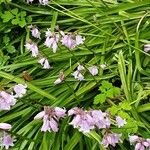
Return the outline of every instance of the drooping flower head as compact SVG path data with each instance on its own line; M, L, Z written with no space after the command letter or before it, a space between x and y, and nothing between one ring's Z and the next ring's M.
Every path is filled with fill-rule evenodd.
M72 49L76 47L76 42L74 38L73 40L74 36L72 34L68 34L63 36L61 41L62 43L62 45L64 45L70 49Z
M76 45L79 45L84 43L85 37L81 37L83 36L77 34L76 37Z
M31 31L32 36L36 38L39 38L40 40L40 36L41 34L37 27L30 25L29 27Z
M98 70L97 66L92 66L88 68L89 72L94 76L98 74Z
M50 69L50 66L48 60L46 58L42 58L37 61L42 65L44 69Z
M77 70L80 71L84 70L85 69L84 66L78 63L78 65Z
M23 97L24 94L26 94L27 89L26 91L27 85L25 84L26 85L19 84L17 86L16 84L13 88L16 94L17 95L13 95L17 98L18 97L22 98L20 97Z
M56 52L58 46L59 38L59 34L57 34L53 32L50 31L50 29L47 29L46 34L46 40L44 44L46 46L49 48L52 48L53 49L53 53L57 53Z
M27 2L28 4L33 2L35 0L27 0Z
M76 107L74 108L69 110L68 113L69 116L74 115L74 116L73 120L68 124L73 125L74 128L78 128L80 132L81 132L85 133L90 132L91 129L94 129L94 123L93 119L88 111L85 111L82 109Z
M108 133L106 132L103 138L102 143L106 149L109 145L112 145L113 147L117 146L115 145L121 141L120 137L121 139L121 134L113 133Z
M76 70L76 71L71 74L75 77L74 78L80 81L84 80L84 76L79 72L81 71Z
M0 91L0 110L10 110L10 106L11 106L15 105L16 101L16 100L12 94L7 93L4 91Z
M78 65L77 70L72 73L72 74L74 77L76 79L80 81L84 80L84 77L81 72L86 69L84 67L84 66L78 63Z
M56 85L59 84L63 81L65 77L63 72L60 72L59 77L59 78L54 81L55 86Z
M8 133L4 132L3 135L0 140L0 145L1 147L5 147L5 149L9 149L10 146L14 146L13 142L14 140Z
M103 69L105 69L106 68L106 64L102 64L99 66Z
M119 128L122 127L127 123L125 119L123 119L119 116L116 116L116 119L117 125Z
M144 44L144 50L145 52L149 52L150 50L150 44L146 44L145 46Z
M135 150L145 150L145 148L150 148L150 146L149 139L145 139L136 135L131 135L133 136L129 136L129 140L131 144L135 144Z
M100 110L92 110L91 113L91 115L94 121L95 126L99 128L100 129L105 128L109 128L111 124L111 122L107 113L103 112Z
M40 4L43 5L48 5L48 2L50 1L46 0L39 0Z
M37 57L39 52L38 53L38 49L37 45L30 40L29 42L26 42L25 46L27 50L31 51L32 53L32 57Z
M6 123L0 123L0 129L3 130L10 130L12 127L10 124Z
M53 108L55 107L53 107L45 106L44 109L45 110L37 114L34 118L35 119L43 119L43 124L41 130L41 131L45 132L47 131L52 132L50 131L57 132L58 132L58 123L59 119L64 117L65 115L66 110L58 107Z

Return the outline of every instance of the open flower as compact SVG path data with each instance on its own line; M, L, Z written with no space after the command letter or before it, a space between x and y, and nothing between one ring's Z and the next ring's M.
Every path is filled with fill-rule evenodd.
M131 144L135 144L135 150L145 150L145 148L150 148L150 144L149 141L150 143L149 139L145 139L136 135L132 135L134 136L129 136L129 140Z
M64 45L70 49L72 49L76 47L76 42L73 38L72 34L68 34L63 36L61 41L62 43L62 45Z
M42 65L44 69L49 69L50 67L48 60L46 58L42 58L37 61Z
M27 42L25 45L26 49L32 52L32 56L35 57L39 56L38 55L38 48L36 44L31 41Z
M111 122L109 118L108 119L108 114L106 113L104 113L100 110L93 110L92 112L91 110L91 115L94 121L94 125L100 129L103 128L109 128L111 124Z
M52 132L50 131L57 132L58 132L58 123L59 119L64 117L65 115L66 110L58 107L53 108L48 106L45 106L44 109L45 110L37 114L34 118L35 119L43 119L43 124L41 130L41 131L45 132L47 131Z
M10 130L12 127L10 124L6 123L0 123L0 129L3 130Z
M27 3L31 3L35 0L27 0Z
M1 145L3 147L4 145L5 149L9 149L10 146L14 146L13 142L14 140L8 133L4 132L3 136L0 140L1 140L0 143L0 147Z
M103 138L102 143L106 149L109 145L112 145L113 147L117 146L115 145L121 141L120 136L121 138L121 134L112 133L108 133L106 132Z
M16 94L14 97L17 97L15 98L20 97L20 98L23 97L24 94L26 94L27 89L26 91L27 85L25 84L26 85L19 84L17 86L16 84L13 88Z
M58 45L59 38L59 34L52 33L49 29L46 31L46 40L44 44L46 46L49 48L52 48L53 49L53 53L57 53L56 52Z
M15 105L16 101L16 100L12 94L9 94L4 91L0 91L0 110L10 110L10 106L11 106Z
M64 79L64 77L65 77L63 72L60 72L59 77L59 78L54 81L55 86L56 85L61 83Z
M94 123L93 119L90 114L90 113L79 108L76 107L68 111L68 115L71 116L69 115L74 115L74 116L73 120L68 124L73 125L74 128L78 128L80 132L81 132L85 133L90 132L91 129L94 129Z
M76 71L71 74L75 77L74 78L79 80L80 81L84 80L84 76L79 72L81 71L76 70Z
M145 52L149 52L150 50L150 44L146 44L145 46L144 44L144 50Z
M116 116L116 119L117 125L119 128L123 126L127 123L125 119L123 119L119 116Z
M44 5L48 5L48 0L39 0L40 4Z
M77 70L80 71L84 70L85 69L83 65L79 64L78 65Z
M33 37L38 38L40 39L40 35L41 35L40 31L38 30L39 29L33 26L31 26L31 32Z
M76 35L76 45L79 45L84 43L85 38L80 35Z
M94 76L98 74L98 70L97 66L91 66L93 67L89 67L88 69L90 73Z

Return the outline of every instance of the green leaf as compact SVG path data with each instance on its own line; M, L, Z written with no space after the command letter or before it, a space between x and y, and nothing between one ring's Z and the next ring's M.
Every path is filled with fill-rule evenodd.
M13 25L17 25L19 21L19 18L16 18L11 21L11 22Z
M12 14L17 15L18 13L18 9L16 8L11 10Z
M113 87L113 90L114 96L120 95L121 91L120 92L120 88L116 87Z
M103 104L104 103L106 99L106 95L104 94L101 94L97 95L94 99L94 104L98 104L99 103Z
M108 81L104 81L106 80L102 81L102 83L101 83L103 87L106 87L104 88L109 89L113 87L112 85L113 84Z
M20 14L21 18L24 18L26 15L26 11L21 11Z
M7 22L14 18L14 16L11 12L7 11L5 11L4 14L1 15L1 17L3 20L3 22Z
M113 115L116 115L121 108L118 106L115 105L109 108L108 107L108 111Z
M121 110L118 112L118 114L119 116L126 119L131 119L130 115L127 113Z
M115 97L114 96L114 92L113 89L114 88L110 89L106 92L106 97L111 98Z
M10 39L6 34L3 38L3 43L6 45L9 43Z
M16 52L16 50L14 46L12 45L8 45L7 47L7 51L10 53L12 53Z
M126 101L123 102L119 104L122 109L127 110L131 110L132 108L128 102Z
M19 21L19 26L23 28L26 24L26 22L24 18L23 20Z
M27 16L26 19L28 23L31 23L32 21L32 17L31 16Z

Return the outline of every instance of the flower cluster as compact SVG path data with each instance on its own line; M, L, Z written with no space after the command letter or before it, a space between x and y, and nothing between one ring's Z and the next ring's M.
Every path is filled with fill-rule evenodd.
M98 128L99 129L103 129L105 131L104 134L103 138L102 143L104 146L105 147L109 147L107 146L111 145L115 147L118 142L121 141L121 134L119 134L111 132L110 127L112 123L111 120L109 113L105 112L103 112L100 110L92 110L88 111L86 110L84 111L83 109L75 107L75 108L72 109L68 111L68 115L74 115L74 117L71 123L69 124L73 125L74 128L78 128L81 132L85 133L89 132L92 129ZM118 127L120 127L124 126L127 122L119 116L116 116L116 120L115 121Z
M69 124L76 128L81 132L85 133L89 133L92 130L96 128L105 130L103 131L104 134L102 142L101 142L104 146L105 147L109 147L107 146L111 145L115 147L117 143L121 142L121 134L113 133L111 130L111 125L115 125L119 128L123 126L127 123L125 119L123 119L119 116L116 116L115 120L114 119L113 124L111 121L112 117L109 113L105 112L103 112L100 110L90 110L88 111L81 108L76 107L71 109L68 112L68 116L73 116L73 117L72 121ZM46 132L47 131L52 132L50 131L57 132L58 132L58 122L60 118L64 118L66 114L66 109L64 109L57 107L53 107L45 106L43 111L37 114L34 118L35 119L43 119L43 124L41 130L42 131Z
M11 106L15 105L16 103L16 98L20 98L24 96L22 95L26 94L26 91L27 85L18 84L14 86L13 87L13 92L11 93L9 93L5 91L0 91L0 110L10 110ZM1 135L0 140L0 145L1 147L5 147L5 149L7 149L11 146L14 146L13 141L14 141L13 139L6 131L10 130L13 127L10 124L6 123L0 123L0 132L3 134L0 134Z
M80 81L84 80L84 76L82 72L86 69L85 68L83 65L79 64L76 71L75 71L71 74L75 77L74 78ZM90 73L93 77L94 76L98 75L98 71L99 73L98 68L98 67L94 65L87 68L87 69ZM99 66L103 69L107 68L106 67L106 66L107 65L103 64Z
M2 133L0 139L0 145L1 147L5 147L5 149L7 149L11 146L14 146L13 142L14 140L7 132L8 129L9 131L12 127L10 124L6 123L0 123L0 132Z
M57 132L58 130L58 123L59 119L64 117L65 115L66 110L58 107L53 108L55 107L53 107L45 106L44 109L45 110L37 114L34 118L35 119L43 119L43 124L41 130L41 131L45 132L47 131L52 132L50 131Z
M129 140L131 144L135 144L135 150L141 150L150 149L150 139L148 138L149 139L145 139L136 135L131 135L133 136L129 136Z
M107 146L112 145L113 147L117 146L115 145L121 141L121 134L113 133L110 128L111 124L112 124L111 119L109 113L105 112L103 112L100 110L91 110L87 111L76 107L68 111L68 115L74 115L74 117L71 123L69 124L73 125L74 128L78 128L80 132L86 133L90 131L92 129L98 128L99 129L103 129L104 131L104 135L101 143L105 146L103 147L109 147ZM117 126L120 127L124 126L127 122L119 116L116 116L116 117L115 121Z
M53 32L49 29L47 29L46 33L45 31L45 36L46 38L44 44L47 47L52 49L53 53L56 53L57 51L58 46L59 42L60 42L67 47L67 48L72 49L81 44L83 44L83 43L85 39L80 35L74 33L70 33L66 34L62 31L58 29L58 32ZM36 44L30 40L28 41L27 41L25 45L26 49L30 51L32 53L32 57L39 57L39 58L38 62L42 65L44 69L49 69L50 67L49 63L47 58L39 56L39 50L37 44ZM31 33L31 34L34 38L41 39L41 33L37 27L32 25L31 25L27 27L30 29Z
M84 77L81 72L83 72L81 71L86 69L81 65L79 63L79 66L78 66L76 71L71 74L75 77L74 78L80 81L84 80Z
M10 110L10 107L16 104L16 98L22 97L24 93L25 95L26 91L27 86L25 85L19 84L17 85L16 85L13 87L14 93L12 92L13 93L9 93L5 91L0 91L0 110Z

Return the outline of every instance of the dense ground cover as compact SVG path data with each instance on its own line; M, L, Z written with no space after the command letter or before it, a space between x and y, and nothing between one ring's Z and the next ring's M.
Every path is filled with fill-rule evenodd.
M4 137L11 135L14 140L14 146L9 148L15 150L32 150L36 149L45 150L98 150L113 149L130 150L134 149L141 150L150 148L150 102L149 98L150 90L150 67L150 56L149 52L150 48L150 0L50 0L47 5L47 1L29 0L0 0L0 91L0 117L1 141L2 148L6 145L11 143L4 144ZM44 109L46 115L35 116ZM45 124L50 120L51 125L42 125L44 120ZM10 123L12 127L9 126L1 123ZM4 101L8 101L12 102L6 105Z

